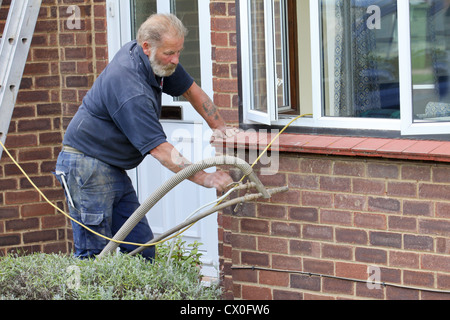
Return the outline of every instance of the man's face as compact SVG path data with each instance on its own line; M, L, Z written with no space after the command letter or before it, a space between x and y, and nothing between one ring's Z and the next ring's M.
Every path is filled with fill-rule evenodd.
M149 56L150 63L154 73L158 76L163 77L167 77L173 74L176 68L179 63L179 58L182 51L184 47L184 38L171 38L165 37L163 40L161 45L157 48L151 48L146 41L143 45L144 53Z

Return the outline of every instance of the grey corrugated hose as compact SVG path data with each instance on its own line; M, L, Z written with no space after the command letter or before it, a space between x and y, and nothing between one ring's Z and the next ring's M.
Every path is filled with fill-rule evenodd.
M152 240L147 243L148 244L156 243L170 236L183 228L185 228L210 215L227 207L249 201L255 200L263 196L260 192L259 194L249 194L245 196L233 199L218 205L203 212L202 213L184 221L184 222L168 230ZM267 190L271 195L277 193L289 191L287 186L285 187L280 187ZM136 249L129 254L134 256L147 248L142 246Z
M270 198L270 195L267 191L264 186L253 171L252 167L248 163L241 159L229 156L221 156L213 158L206 159L191 165L182 170L173 176L161 186L149 197L143 202L139 208L135 211L114 236L113 240L122 242L131 231L144 217L151 208L172 189L180 183L200 171L208 168L223 165L230 165L239 168L250 180L256 184L255 188L261 193L264 198ZM117 242L110 241L97 258L101 258L107 254L115 251L119 245Z

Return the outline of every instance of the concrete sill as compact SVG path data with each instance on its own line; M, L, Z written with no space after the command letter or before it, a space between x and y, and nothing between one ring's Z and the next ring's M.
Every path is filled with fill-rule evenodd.
M373 157L397 159L442 162L450 162L450 141L413 140L403 139L377 138L349 137L318 135L297 134L283 133L272 146L271 150L277 150L281 152L301 153L366 157ZM257 133L253 132L248 133L242 132L236 136L222 141L216 141L214 145L217 147L228 148L239 148L263 150L275 137L275 135Z

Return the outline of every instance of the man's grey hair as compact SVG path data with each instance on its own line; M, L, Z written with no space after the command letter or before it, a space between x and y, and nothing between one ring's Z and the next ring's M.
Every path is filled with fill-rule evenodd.
M188 31L181 21L173 14L153 14L142 24L138 31L137 35L137 39L138 43L142 46L144 42L148 42L152 48L158 48L161 44L164 36L175 38L186 38Z

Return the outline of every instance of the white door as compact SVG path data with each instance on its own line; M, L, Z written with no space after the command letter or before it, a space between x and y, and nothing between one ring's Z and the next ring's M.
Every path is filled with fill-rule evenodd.
M146 216L156 236L181 223L199 208L217 198L215 189L206 189L195 184L187 179L173 189L155 205ZM209 152L202 133L202 123L171 121L161 121L169 141L192 162L196 162L201 159L205 152ZM188 244L197 241L203 244L199 248L203 255L202 260L205 265L204 273L210 276L217 276L218 252L217 223L217 215L213 214L197 223L183 234L183 239ZM138 197L142 201L149 197L155 190L170 178L173 174L152 157L147 157L137 169L135 175Z
M151 14L155 12L170 12L176 14L190 30L185 42L185 48L180 59L185 68L208 95L213 96L212 86L211 33L210 23L209 0L107 0L108 20L108 44L110 61L122 45L135 38L136 32L142 22ZM194 163L205 158L214 156L214 151L209 145L210 130L205 122L195 111L189 103L184 100L163 95L163 107L177 107L179 119L175 120L162 120L163 126L169 141L188 159ZM165 197L148 213L147 218L156 236L182 222L196 209L216 199L215 190L202 188L189 181L185 181L173 190ZM217 215L215 214L199 222L183 234L183 238L188 244L197 241L202 244L201 249L204 264L203 273L209 276L217 276L218 252ZM163 184L173 174L150 156L136 169L129 172L142 203L155 189Z

